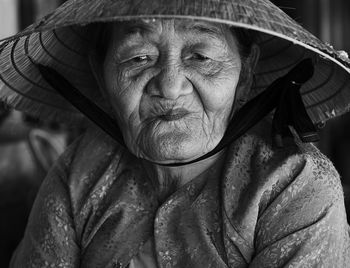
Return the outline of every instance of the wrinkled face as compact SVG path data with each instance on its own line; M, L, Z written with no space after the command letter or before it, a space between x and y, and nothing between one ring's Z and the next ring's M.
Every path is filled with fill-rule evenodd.
M115 24L111 32L111 37L103 67L103 75L106 94L124 137L127 146L132 153L139 157L161 163L190 161L212 150L219 142L223 136L231 116L233 103L242 65L236 40L231 31L219 25L205 22L182 20L140 20Z

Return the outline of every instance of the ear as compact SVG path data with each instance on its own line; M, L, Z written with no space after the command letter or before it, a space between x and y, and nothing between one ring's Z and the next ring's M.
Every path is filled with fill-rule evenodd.
M258 63L260 56L260 48L257 44L253 44L251 50L250 54L248 58L249 63L252 67L252 71L254 71Z
M107 100L109 99L106 93L106 89L104 77L104 70L103 63L104 61L95 50L91 50L89 54L89 61L90 67L96 81L99 88L99 90L103 98L104 104L104 108L107 108L107 112L108 112L112 111L110 102Z
M236 111L246 103L249 99L251 88L253 84L254 78L254 71L258 63L260 55L260 49L258 45L254 44L253 43L249 56L243 59L242 60L242 64L240 76L238 84L236 88L235 99L234 103L233 112Z
M101 59L95 49L89 52L89 62L91 70L96 80L100 90L103 91L104 86L103 71L103 59Z
M249 92L252 85L254 76L254 72L259 60L260 54L260 49L258 45L254 44L253 44L251 48L251 50L249 56L242 60L242 66L240 78L240 84L241 82L245 89L245 92Z

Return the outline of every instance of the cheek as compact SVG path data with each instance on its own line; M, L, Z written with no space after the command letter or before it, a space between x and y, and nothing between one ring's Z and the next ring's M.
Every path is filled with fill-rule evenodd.
M233 67L223 70L215 76L209 78L197 77L193 78L194 83L197 89L197 92L202 103L204 111L208 114L212 114L214 116L222 118L228 116L231 112L234 100L240 72L240 66L236 67Z
M106 63L104 67L104 73L108 100L112 107L114 114L117 118L118 124L122 131L126 142L133 144L142 131L142 109L144 105L145 91L147 84L154 74L155 70L150 68L148 71L142 72L142 75L134 76L128 75L128 71L124 70L123 68Z
M118 68L107 61L104 66L104 75L106 96L109 103L117 119L119 125L123 132L127 130L130 132L130 118L133 118L132 122L138 118L133 115L137 112L140 101L142 93L134 83L128 79L127 79L125 74Z

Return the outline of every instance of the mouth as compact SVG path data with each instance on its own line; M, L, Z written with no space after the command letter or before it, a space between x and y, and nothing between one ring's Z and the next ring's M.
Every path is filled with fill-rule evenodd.
M170 110L170 111L160 115L158 115L158 118L165 121L176 121L181 119L185 117L189 114L189 111L185 109L173 109L175 110Z

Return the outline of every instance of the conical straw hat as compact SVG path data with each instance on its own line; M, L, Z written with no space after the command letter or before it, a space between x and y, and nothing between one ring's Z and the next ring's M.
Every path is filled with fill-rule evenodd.
M308 113L314 123L320 123L346 112L349 108L350 96L350 61L345 51L336 51L329 45L322 42L300 26L277 7L267 0L69 0L46 17L16 35L3 40L0 45L0 98L16 108L32 114L48 118L56 117L66 120L79 119L83 116L51 88L41 76L34 63L40 63L54 68L89 98L103 106L102 98L89 66L88 53L97 22L108 22L120 20L163 18L194 19L220 23L252 30L255 32L261 52L252 90L257 94L303 59L312 58L315 64L315 75L301 88L301 94Z

